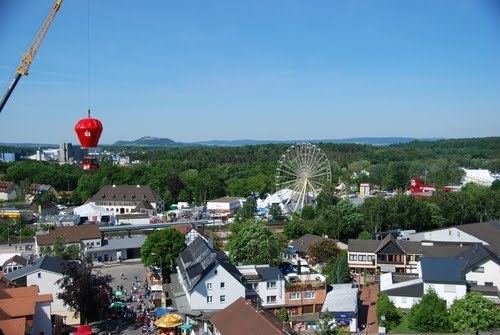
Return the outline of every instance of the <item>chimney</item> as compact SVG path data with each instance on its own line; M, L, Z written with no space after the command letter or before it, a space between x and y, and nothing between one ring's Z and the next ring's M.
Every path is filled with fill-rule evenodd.
M115 188L116 188L116 184L113 184L112 187Z
M137 188L140 188L142 186L140 185L136 185Z

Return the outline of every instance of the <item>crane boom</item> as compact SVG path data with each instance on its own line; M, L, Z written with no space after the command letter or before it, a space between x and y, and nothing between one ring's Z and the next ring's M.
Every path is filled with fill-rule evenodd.
M0 101L0 113L4 107L16 86L20 79L22 75L28 75L28 71L37 53L48 30L53 21L56 14L60 8L62 4L63 0L55 0L55 1L50 11L44 21L31 45L29 49L26 53L22 58L21 64L17 68L14 78L7 89L4 95Z

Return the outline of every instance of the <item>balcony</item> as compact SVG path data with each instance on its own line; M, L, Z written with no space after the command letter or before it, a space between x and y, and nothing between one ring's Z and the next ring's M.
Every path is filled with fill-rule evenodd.
M377 263L380 264L400 265L404 265L404 255L377 255Z

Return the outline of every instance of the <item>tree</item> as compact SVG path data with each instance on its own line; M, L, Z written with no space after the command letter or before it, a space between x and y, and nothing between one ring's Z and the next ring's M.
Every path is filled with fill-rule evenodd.
M313 207L309 205L304 205L304 207L303 207L300 215L301 219L308 221L315 219L316 215L316 211L315 211L314 207Z
M401 317L397 309L394 304L385 293L381 293L378 298L376 305L376 309L378 321L380 326L390 329L399 324Z
M338 240L356 237L360 229L362 218L362 216L358 209L349 202L345 200L342 200L327 211L322 211L318 220L322 228L322 233Z
M333 324L331 315L327 312L321 312L319 316L319 319L317 333L319 335L334 335L338 334L338 332L336 328L335 328Z
M326 185L325 185L320 193L316 199L316 201L317 211L320 212L328 209L334 206L338 203L340 199L336 196L336 192L335 188L333 184L328 184Z
M311 260L312 265L325 263L332 259L336 259L340 251L337 246L336 242L329 239L323 239L314 243L308 249L307 253Z
M451 325L455 331L461 332L473 330L478 334L480 330L484 331L498 329L500 326L500 309L498 309L492 301L485 298L479 293L475 292L472 292L467 294L464 298L454 301L449 310L449 317Z
M186 247L185 242L185 238L179 231L174 228L164 228L162 229L153 231L146 239L146 240L141 248L141 258L145 266L151 266L162 267L164 272L168 272L174 264L176 258L182 250Z
M80 259L80 250L78 246L74 245L67 245L65 240L61 236L57 236L54 240L53 246L46 246L41 248L42 254L52 256L58 257L64 260L76 260Z
M236 219L239 221L243 221L253 219L257 212L257 205L256 201L253 197L249 197L243 205L238 211L236 215Z
M358 236L357 239L364 240L373 240L373 235L369 232L367 230L363 230Z
M283 230L283 232L287 238L291 239L295 239L300 237L306 234L308 232L304 223L298 220L293 220L286 224L286 225Z
M430 290L423 295L420 301L411 308L408 319L408 324L411 329L421 332L445 332L449 331L451 327L449 322L448 313L445 300L440 298L434 290Z
M290 315L287 309L285 308L280 308L282 309L278 310L276 314L278 318L282 321L286 323L290 322L291 318L290 319Z
M234 264L242 264L246 265L251 264L279 264L280 260L281 246L276 236L266 227L262 223L253 221L243 223L242 228L237 230L237 233L231 232L227 246L227 250L229 251L229 257Z
M110 303L112 290L109 285L112 279L110 275L101 275L92 272L93 266L92 262L69 261L63 267L63 277L56 282L63 291L57 294L57 298L63 300L64 304L69 307L74 311L75 317L79 316L81 324L102 319L104 313L107 309Z
M274 222L281 221L285 220L284 219L284 218L281 208L279 204L272 204L272 205L269 211L269 214Z
M349 265L348 266L347 253L345 250L342 250L340 254L336 263L335 270L335 275L336 283L340 284L343 283L347 283L351 281Z

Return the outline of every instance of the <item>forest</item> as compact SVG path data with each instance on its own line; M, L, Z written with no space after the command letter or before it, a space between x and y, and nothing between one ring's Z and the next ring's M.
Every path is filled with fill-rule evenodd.
M21 161L13 163L0 163L0 179L15 182L22 186L33 182L50 184L60 191L73 191L71 197L62 201L73 204L80 204L106 184L148 184L160 194L167 204L182 201L201 203L220 196L229 195L246 197L253 193L261 196L274 191L274 178L277 162L288 145L273 144L267 145L232 147L207 147L203 146L159 149L153 148L104 147L105 150L129 155L132 160L140 160L142 164L120 167L103 160L100 170L90 173L84 173L77 165L60 165L56 163L29 161ZM335 185L341 182L354 187L361 182L370 182L374 188L392 191L402 191L407 189L412 176L419 176L425 181L439 186L458 183L462 177L463 173L460 167L489 169L493 171L500 171L500 137L441 140L433 141L416 141L405 144L386 146L323 143L319 145L331 162L332 172L332 180ZM359 173L366 170L369 174Z

